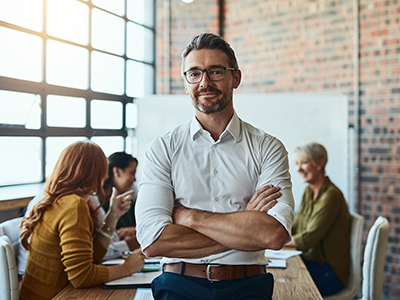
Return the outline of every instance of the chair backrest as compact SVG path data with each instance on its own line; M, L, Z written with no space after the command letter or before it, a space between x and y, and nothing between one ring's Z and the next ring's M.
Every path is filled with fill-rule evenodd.
M0 236L3 235L9 236L8 237L11 242L14 252L16 258L18 257L20 240L19 238L20 236L20 231L19 226L21 222L23 217L19 217L9 220L5 221L1 223L0 224Z
M355 213L351 213L351 224L350 247L350 263L348 279L347 286L342 290L336 294L329 296L324 297L324 299L328 300L346 300L354 298L360 289L361 285L361 269L362 247L362 237L364 221L364 217L359 214Z
M2 235L0 238L0 299L9 300L19 300L19 283L16 265L15 257L12 245L8 236Z
M362 300L378 300L380 299L382 287L384 266L387 249L387 245L389 232L389 223L387 219L380 216L375 221L368 234L367 240L364 253L363 275L362 290Z

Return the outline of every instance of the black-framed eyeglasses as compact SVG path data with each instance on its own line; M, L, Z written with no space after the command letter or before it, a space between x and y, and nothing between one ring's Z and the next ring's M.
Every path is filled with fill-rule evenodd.
M221 66L216 66L218 67L211 67L207 69L192 69L185 72L183 74L186 80L189 84L194 84L198 83L202 81L204 72L206 72L208 77L211 81L219 81L224 79L226 74L226 70L230 70L234 71L237 69L233 68L229 68Z

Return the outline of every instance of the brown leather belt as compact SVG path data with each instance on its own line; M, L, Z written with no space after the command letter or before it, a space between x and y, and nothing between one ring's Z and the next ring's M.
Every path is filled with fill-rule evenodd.
M186 263L178 263L164 264L164 272L166 272L207 279L210 281L230 280L244 278L264 274L266 273L265 266L261 265L220 265L216 264L202 265Z

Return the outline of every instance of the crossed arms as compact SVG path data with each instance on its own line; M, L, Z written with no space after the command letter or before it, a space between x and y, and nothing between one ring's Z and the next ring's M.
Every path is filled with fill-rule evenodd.
M194 209L189 209L182 207L176 207L173 211L173 224L168 224L156 240L143 251L148 257L161 256L181 258L199 258L233 249L243 251L256 251L266 249L280 249L285 243L288 237L288 233L284 226L272 216L266 213L276 204L276 199L281 197L280 188L269 185L257 190L247 205L245 211L230 213L215 213Z
M292 192L287 154L282 143L266 135L253 135L237 143L232 140L228 142L219 144L217 148L203 147L203 141L199 137L194 144L192 135L185 135L189 128L187 123L186 127L176 129L185 133L181 139L173 132L155 140L146 153L138 197L135 209L137 224L137 236L143 251L148 257L161 256L169 258L205 258L211 255L231 250L254 252L266 249L280 249L288 240L293 220L293 210L294 204ZM206 161L213 162L211 167ZM257 146L252 145L252 138ZM176 204L183 205L176 208ZM252 134L254 129L249 128Z

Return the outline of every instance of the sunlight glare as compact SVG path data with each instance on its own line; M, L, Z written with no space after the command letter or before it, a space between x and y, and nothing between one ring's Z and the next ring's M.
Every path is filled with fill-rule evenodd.
M87 45L89 40L89 30L88 25L89 13L89 9L87 5L78 1L64 0L47 0L47 34L84 45Z
M43 30L43 0L0 0L0 20L30 29L39 32Z

